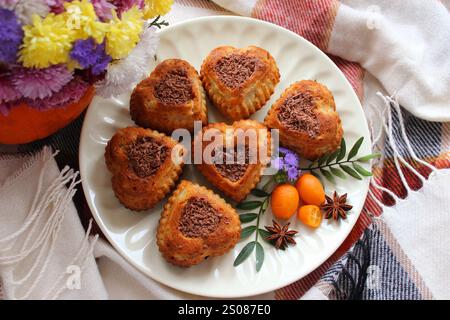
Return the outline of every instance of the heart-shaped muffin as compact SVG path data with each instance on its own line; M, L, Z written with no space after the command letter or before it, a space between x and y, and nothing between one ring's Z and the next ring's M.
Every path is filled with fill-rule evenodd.
M119 130L107 144L105 152L105 159L107 167L112 174L112 185L115 195L125 207L136 211L149 209L160 201L170 192L182 171L183 161L183 156L186 150L174 140L156 131L142 128L128 127Z
M211 51L204 61L202 65L200 73L203 84L209 97L215 106L226 116L234 120L238 120L247 118L262 107L269 99L272 94L277 83L279 82L280 76L278 68L274 59L266 50L255 46L251 46L240 49L230 46L221 46Z
M161 215L157 232L157 244L161 253L167 261L178 266L187 267L198 264L208 257L222 255L232 249L239 240L241 228L239 217L235 210L220 197L204 187L183 179L169 199Z
M160 63L153 71L148 78L140 82L133 91L130 100L130 113L133 120L140 126L157 130L169 134L174 130L179 128L183 128L193 131L194 127L194 121L201 121L203 125L207 125L207 110L204 90L197 72L188 62L180 59L167 59Z
M270 139L270 134L265 126L260 123L253 120L241 120L229 125L222 123L213 123L203 128L202 132L196 135L193 143L194 161L198 170L216 187L226 195L238 202L242 201L259 182L264 169L270 161L271 144ZM197 159L199 154L198 150L202 150L201 155L202 159ZM211 142L213 136L215 141Z
M316 160L325 154L330 153L337 149L340 145L343 134L343 130L340 118L336 110L335 102L332 94L327 87L315 81L309 80L304 80L295 83L288 87L277 101L272 106L264 122L268 128L279 130L280 143L284 146L293 150L303 157L310 160Z

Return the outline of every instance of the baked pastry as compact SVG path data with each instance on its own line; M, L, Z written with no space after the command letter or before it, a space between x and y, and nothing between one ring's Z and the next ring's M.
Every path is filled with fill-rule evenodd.
M130 113L133 120L140 126L157 130L169 134L174 130L180 128L185 128L192 132L194 128L194 121L201 121L203 125L207 125L207 110L204 90L197 72L188 62L178 59L167 59L160 63L153 71L148 78L140 82L133 91L130 100Z
M178 266L187 267L198 264L208 257L223 255L234 247L239 240L241 228L239 217L235 210L221 198L206 188L195 184L187 180L183 180L169 199L162 213L157 231L157 244L161 253L167 261Z
M332 93L323 85L315 81L308 80L304 80L295 83L286 89L278 100L273 104L266 117L265 122L266 126L272 129L279 129L279 137L281 145L293 150L303 157L310 160L315 160L327 153L334 151L339 147L343 135L343 131L340 118L336 111L335 102Z
M233 123L231 126L224 123L213 123L203 128L201 136L200 133L195 137L193 151L201 146L202 150L203 162L196 164L197 169L217 188L232 199L238 202L242 201L259 182L263 171L266 166L270 161L270 135L266 127L260 123L253 120L241 120ZM211 148L211 142L204 138L209 130L217 130L220 136L220 144ZM241 133L248 134L249 139L238 138ZM251 139L251 132L255 133L255 139ZM209 160L204 157L210 156ZM209 148L208 152L205 148Z
M279 81L280 77L279 71L275 61L271 55L265 50L255 46L251 46L240 49L229 46L221 46L211 51L202 64L200 75L204 86L209 97L217 108L226 116L234 120L238 120L247 118L262 107L269 99L273 92L276 85Z
M132 210L145 210L152 207L164 198L174 185L182 171L184 148L174 140L156 131L142 128L128 127L119 130L107 144L105 152L105 159L108 170L112 173L112 185L115 195L124 206Z

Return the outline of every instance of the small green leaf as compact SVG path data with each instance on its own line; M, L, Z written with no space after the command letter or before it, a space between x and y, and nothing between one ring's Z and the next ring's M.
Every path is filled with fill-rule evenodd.
M236 208L244 210L250 210L255 209L261 206L262 202L260 201L249 201L245 202L242 202L237 205Z
M327 159L326 163L327 165L331 163L334 159L335 160L340 152L340 149L337 149L337 150L330 154Z
M353 167L360 175L368 177L373 175L372 174L372 173L364 168L360 165L357 163L353 163Z
M339 152L338 156L337 154L336 162L338 162L345 158L346 150L346 145L345 140L346 139L342 138L340 147Z
M275 182L278 183L278 184L287 182L288 178L286 172L285 172L281 170L277 172L275 176Z
M247 223L252 221L256 219L258 215L255 213L245 213L247 214L242 214L239 216L240 218L241 223Z
M320 169L321 174L329 181L332 183L335 183L335 180L333 176L329 171L324 169Z
M250 235L254 233L257 228L253 225L254 226L249 226L241 230L241 234L240 239L242 240L249 237Z
M338 177L342 179L346 179L346 177L344 173L345 172L343 172L339 169L334 167L330 167L330 170L333 175Z
M270 236L271 234L270 232L264 229L259 228L258 231L258 232L263 239L267 241L266 238Z
M262 246L259 242L256 242L256 271L259 272L263 264L264 260L264 250Z
M341 169L342 169L348 174L356 179L360 180L362 179L355 170L354 170L350 167L346 165L342 164L340 165Z
M269 194L263 190L259 189L254 189L252 190L251 191L251 192L254 196L259 197L267 197Z
M235 267L239 265L249 257L249 256L253 251L255 247L256 243L255 241L251 241L253 242L249 242L241 251L236 258L233 264Z
M269 203L269 198L266 198L263 202L261 210L262 214L263 213L267 210Z
M359 162L368 162L372 159L378 158L382 155L379 153L373 153L375 154L370 154L362 157L356 160Z
M355 143L351 149L348 155L347 160L349 160L356 156L363 142L364 138L365 137L360 137Z

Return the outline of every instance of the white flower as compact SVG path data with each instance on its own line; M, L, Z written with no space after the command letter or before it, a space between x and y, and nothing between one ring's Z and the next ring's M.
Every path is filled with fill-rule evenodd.
M159 42L159 36L155 31L157 29L152 27L145 30L141 36L141 40L130 53L127 57L118 61L112 63L108 66L106 75L104 80L97 84L96 91L100 96L107 98L118 95L130 91L135 84L143 79L147 76L149 68L149 63L154 56Z
M50 11L50 10L45 0L18 0L15 6L14 11L20 22L24 25L31 24L32 22L32 17L34 13L44 18Z

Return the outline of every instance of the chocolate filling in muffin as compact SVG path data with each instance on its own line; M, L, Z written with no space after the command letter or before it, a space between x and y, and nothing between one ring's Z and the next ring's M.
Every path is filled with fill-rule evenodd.
M170 70L156 85L155 88L155 97L160 101L165 104L182 104L191 100L194 99L194 94L192 88L192 80L188 76L186 70L182 69Z
M166 159L168 154L168 148L160 142L151 137L138 137L135 142L129 145L127 149L127 155L129 159L130 165L133 170L138 177L143 178L150 176L156 173L158 169Z
M299 93L286 99L280 107L280 110L278 114L278 118L283 125L288 129L303 132L312 137L316 136L319 132L319 123L316 114L314 110L316 106L313 104L312 97L304 93Z
M221 82L222 82L228 87L233 89L238 87L244 83L255 71L255 70L261 66L260 60L256 57L236 54L231 54L231 55L221 58L216 64L214 69L218 76Z
M224 177L233 182L238 181L245 173L249 165L249 149L247 145L246 145L243 153L242 151L238 152L236 147L232 150L227 151L225 147L219 151L220 153L217 157L222 157L222 163L214 164L218 172ZM216 153L213 149L212 156L215 157Z
M207 200L199 197L192 197L187 202L182 211L181 218L178 226L181 233L187 237L193 238L204 237L215 231L217 228L220 220L221 214L211 206Z

